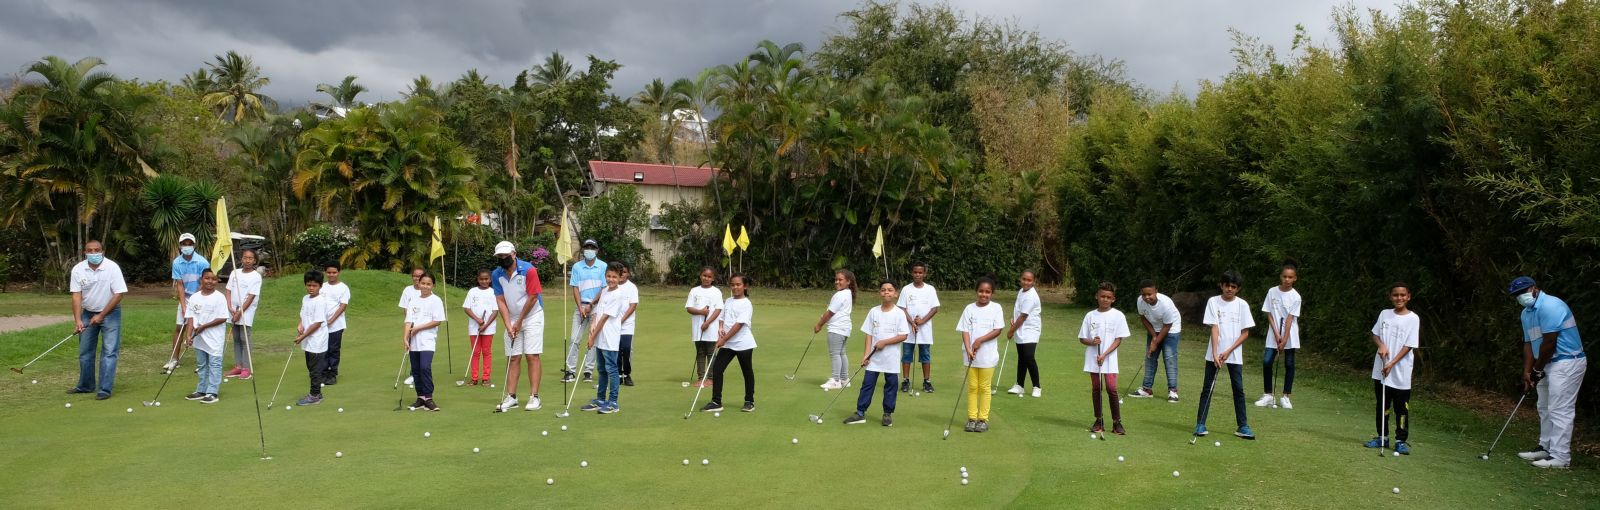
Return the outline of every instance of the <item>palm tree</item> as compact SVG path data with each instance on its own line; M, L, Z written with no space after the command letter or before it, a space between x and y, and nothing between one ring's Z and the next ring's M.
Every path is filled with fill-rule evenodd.
M558 88L568 82L574 75L572 65L558 52L553 52L542 64L534 67L533 84L536 89L543 89Z
M216 86L216 82L206 68L202 67L189 74L184 76L181 80L180 85L190 90L200 97L213 91Z
M647 137L654 141L656 152L655 156L658 162L674 162L674 142L679 124L678 111L686 106L686 101L678 94L674 92L658 77L628 101L647 117L651 127L647 130Z
M225 54L215 56L214 61L208 64L216 85L212 92L208 93L202 97L202 103L214 110L220 118L227 119L231 116L231 122L238 123L248 119L260 119L270 110L276 109L277 103L269 97L261 94L257 91L270 83L270 79L261 75L260 68L254 64L250 57L243 56L231 50Z
M357 77L353 75L348 75L337 85L324 83L317 85L316 90L321 93L327 94L330 98L330 102L312 102L313 110L325 115L331 115L336 112L335 108L347 110L364 105L356 100L356 96L368 89L354 82Z

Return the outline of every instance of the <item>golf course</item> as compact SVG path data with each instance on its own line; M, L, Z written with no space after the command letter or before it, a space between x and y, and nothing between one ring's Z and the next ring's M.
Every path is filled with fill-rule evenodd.
M402 506L716 508L814 508L863 503L905 507L1328 508L1579 508L1600 500L1600 481L1593 458L1578 454L1571 470L1533 470L1513 454L1534 442L1538 427L1527 404L1489 460L1478 460L1501 424L1500 418L1475 414L1432 398L1426 361L1419 362L1409 457L1382 456L1360 445L1372 435L1372 393L1369 378L1317 355L1320 338L1307 333L1293 409L1248 408L1257 441L1234 439L1226 388L1218 388L1209 436L1190 446L1201 373L1201 327L1191 327L1180 350L1182 401L1128 398L1123 410L1128 435L1091 439L1088 382L1080 370L1083 348L1072 338L1086 309L1046 303L1039 356L1044 386L1042 398L1006 395L1016 372L1008 366L994 400L990 433L961 433L961 422L942 440L961 383L953 312L974 298L969 290L942 290L946 313L935 319L934 393L900 396L893 427L880 427L878 398L863 425L843 425L857 392L850 387L818 424L806 420L839 394L817 388L827 375L826 351L814 345L794 381L784 379L799 360L828 292L753 288L757 410L685 415L695 391L686 387L692 358L681 288L642 287L634 355L636 387L622 387L620 414L577 413L594 391L591 383L577 383L570 417L556 416L564 407L558 369L563 335L560 300L548 299L542 410L495 414L500 388L460 386L467 357L461 289L450 288L450 351L442 334L434 368L440 413L395 411L396 401L415 398L405 386L395 389L401 315L393 303L409 279L398 273L350 270L343 279L353 288L342 375L317 407L286 407L306 391L307 372L290 343L302 287L299 275L267 280L257 320L254 381L226 381L214 406L182 400L195 384L192 353L151 408L140 404L158 391L172 300L138 292L123 303L123 349L113 398L65 394L76 379L75 340L0 384L1 508L190 508L228 503L257 508L393 508ZM0 334L0 362L17 368L72 330L68 323ZM0 294L0 322L7 316L69 311L67 295ZM1247 397L1259 391L1260 340L1246 341ZM1138 357L1125 354L1119 391L1129 386ZM254 392L259 394L268 460L262 460ZM266 404L290 355L282 387L271 410ZM859 293L855 315L861 317L876 295ZM737 403L738 371L729 370L730 400ZM1009 310L1015 291L1000 291L994 299ZM496 347L494 380L503 377L504 359ZM851 359L860 359L860 333L849 346ZM1132 295L1118 295L1118 305L1131 307Z

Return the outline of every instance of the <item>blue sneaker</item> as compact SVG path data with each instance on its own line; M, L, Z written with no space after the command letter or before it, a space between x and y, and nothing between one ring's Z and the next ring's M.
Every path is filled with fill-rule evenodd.
M1410 455L1410 449L1408 443L1401 441L1397 441L1395 444L1394 451L1402 455Z
M580 407L580 411L587 412L594 411L598 411L602 406L603 402L597 399L594 399L584 405L585 406Z
M618 405L614 403L607 403L601 407L598 412L601 414L612 414L621 411Z
M1197 424L1194 432L1194 436L1201 437L1207 436L1208 432L1204 424Z
M1252 440L1257 439L1248 425L1244 425L1239 427L1235 434L1237 437L1248 440Z
M1388 445L1387 441L1376 437L1363 444L1367 448L1380 448L1387 447Z

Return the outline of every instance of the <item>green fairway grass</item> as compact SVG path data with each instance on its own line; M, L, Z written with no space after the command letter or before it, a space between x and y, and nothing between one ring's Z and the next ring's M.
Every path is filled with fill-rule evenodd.
M1502 423L1428 398L1426 387L1411 402L1413 455L1394 459L1360 446L1373 435L1371 382L1364 374L1315 357L1316 333L1308 333L1291 410L1248 407L1258 441L1236 439L1227 380L1219 380L1206 439L1189 446L1199 392L1203 329L1191 325L1180 350L1182 402L1129 398L1123 408L1128 435L1090 440L1091 406L1082 348L1073 338L1085 309L1046 304L1040 356L1043 398L1006 395L1015 377L1016 352L1011 352L993 403L991 432L963 433L964 400L949 439L940 439L960 391L959 339L952 327L972 292L944 292L936 328L934 394L900 395L893 428L879 426L881 395L875 397L865 425L840 424L853 409L857 388L849 388L819 425L806 421L836 395L818 388L828 374L825 339L817 339L794 381L786 381L827 302L828 292L753 289L757 411L739 413L742 380L731 366L722 417L698 412L684 420L695 390L686 388L693 352L682 305L687 288L642 288L634 356L636 387L622 387L618 415L576 412L595 393L590 383L577 383L571 418L560 418L563 329L568 320L558 299L547 299L542 411L493 414L501 389L454 385L464 376L468 352L460 289L450 291L451 355L441 334L434 370L441 413L393 411L397 397L410 403L415 393L392 385L401 355L399 298L406 276L372 271L346 271L353 292L339 384L325 388L324 404L284 410L308 390L302 356L294 353L273 411L264 410L290 351L302 286L299 276L268 280L257 319L254 382L264 414L269 461L260 456L252 381L233 380L220 386L221 402L208 406L182 399L196 385L191 354L163 392L161 408L141 407L163 381L158 371L171 330L171 299L134 298L124 303L123 350L113 399L64 394L76 379L75 342L71 341L20 376L6 371L0 388L0 508L186 508L607 507L638 508L732 507L1077 508L1470 508L1593 507L1600 498L1594 458L1578 457L1572 470L1538 471L1513 457L1537 437L1530 399L1489 462L1477 459ZM71 331L71 323L0 335L0 363L17 367ZM66 315L70 302L57 296L0 294L0 312ZM1260 396L1261 339L1247 340L1244 370L1247 401ZM1142 333L1123 346L1120 391L1138 369ZM855 326L879 297L858 293ZM505 360L496 337L494 381L502 380ZM849 343L850 359L861 358L860 332ZM995 295L1009 316L1013 292ZM970 472L970 485L960 485L962 466Z

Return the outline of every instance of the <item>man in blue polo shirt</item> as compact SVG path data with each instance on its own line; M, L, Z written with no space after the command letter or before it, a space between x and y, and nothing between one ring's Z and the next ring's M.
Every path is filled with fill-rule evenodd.
M172 370L179 366L183 334L186 324L184 313L188 303L188 297L199 290L201 276L205 270L210 269L210 263L206 258L195 253L196 239L192 233L182 233L179 238L179 254L173 261L171 275L174 289L178 302L174 331L168 361L162 368L164 373Z
M562 382L573 382L580 353L580 347L587 338L592 309L606 286L605 274L608 265L597 257L599 246L595 240L589 239L583 242L582 247L583 260L573 264L569 277L569 285L574 299L579 304L572 318L572 327ZM583 381L587 382L592 381L595 364L592 348L585 358L583 370Z
M1542 292L1532 277L1521 276L1511 282L1507 290L1523 308L1521 313L1524 347L1523 381L1525 390L1537 388L1540 422L1540 439L1538 447L1531 451L1519 453L1519 457L1533 462L1533 466L1541 468L1568 468L1570 463L1570 445L1578 393L1586 371L1587 361L1575 319L1566 303L1555 296Z

